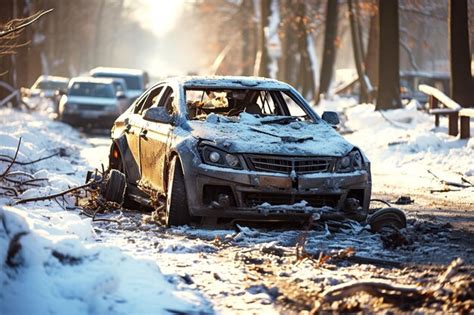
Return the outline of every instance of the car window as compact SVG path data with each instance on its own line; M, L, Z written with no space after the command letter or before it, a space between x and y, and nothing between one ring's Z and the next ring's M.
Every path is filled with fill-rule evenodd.
M160 100L157 106L161 106L165 107L169 115L173 114L174 111L173 104L174 97L173 90L171 87L167 87L165 91L164 90L163 95Z
M283 99L288 109L290 116L305 117L307 116L307 114L300 105L293 100L288 94L284 93L282 93Z
M72 96L81 96L98 97L111 98L115 98L115 90L112 84L95 83L89 82L74 82L70 88L68 94Z
M270 91L266 90L267 91L259 91L257 96L256 103L260 109L256 112L249 112L253 114L273 115L277 113L276 107L271 94ZM248 111L248 107L246 111Z
M161 93L163 89L163 85L158 87L152 90L136 104L134 111L134 113L138 114L142 114L144 110L145 110L151 107L152 105L157 103L159 99Z
M142 81L140 76L136 76L124 74L106 73L96 73L92 76L94 77L115 78L120 78L125 80L128 89L133 90L142 90L143 86Z

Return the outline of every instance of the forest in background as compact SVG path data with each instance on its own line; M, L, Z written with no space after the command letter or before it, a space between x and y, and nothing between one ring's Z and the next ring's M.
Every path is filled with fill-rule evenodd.
M40 10L54 8L53 12L24 31L12 44L19 45L17 49L6 51L0 61L0 70L10 69L0 78L16 87L30 86L40 74L71 76L78 75L96 66L115 66L143 68L155 77L186 73L240 75L257 75L277 78L296 87L308 98L315 99L318 95L327 93L336 68L356 68L361 78L361 101L371 100L378 87L380 39L390 39L399 54L399 69L404 70L449 72L449 0L434 1L424 0L386 0L381 3L393 6L388 9L389 18L379 19L381 13L379 0L283 0L237 1L215 0L183 1L181 12L173 28L165 34L142 26L148 22L134 16L137 6L147 5L145 1L80 0L74 1L44 0L25 1L15 0L1 0L0 24L15 18L28 16ZM391 36L380 36L380 20L389 21L398 20L398 41ZM473 48L473 0L462 0L455 3L466 3L470 37L469 46Z

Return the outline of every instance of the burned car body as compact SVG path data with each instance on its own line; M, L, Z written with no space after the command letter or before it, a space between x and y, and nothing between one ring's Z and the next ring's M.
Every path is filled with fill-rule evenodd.
M186 224L195 219L206 218L221 218L251 220L305 220L312 216L343 217L362 221L367 217L371 192L370 163L360 150L349 143L335 131L333 127L317 115L299 93L289 85L275 80L243 77L186 77L165 80L149 89L123 114L116 120L111 134L113 142L110 153L110 167L124 172L127 183L126 200L157 206L160 199L165 201L165 218L168 225Z

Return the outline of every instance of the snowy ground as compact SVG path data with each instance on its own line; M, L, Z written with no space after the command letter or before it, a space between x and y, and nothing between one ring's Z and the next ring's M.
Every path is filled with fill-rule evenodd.
M226 227L215 230L191 227L164 229L151 223L148 214L123 210L107 214L121 223L95 222L81 215L70 200L66 204L63 199L13 206L11 198L0 198L0 250L2 254L0 314L54 313L129 314L178 312L191 313L293 313L314 308L314 302L322 291L337 284L359 279L381 279L401 284L425 285L436 277L454 257L462 257L466 264L459 277L459 283L472 276L474 254L472 246L474 226L474 188L445 187L427 171L430 170L442 179L461 183L474 182L474 140L461 140L447 135L445 126L434 130L432 117L412 109L384 113L385 119L369 105L358 105L349 100L324 101L318 111L337 110L344 115L346 137L365 151L372 163L375 197L393 200L400 194L411 196L416 203L401 207L408 213L409 221L402 247L390 250L379 235L375 235L358 226L344 233L331 233L325 229L305 232L291 227L275 229L241 227L237 231ZM23 192L21 197L49 194L83 182L86 169L106 164L109 142L108 137L97 133L84 135L63 124L51 121L46 114L26 114L4 109L0 111L0 154L13 155L20 135L23 139L18 161L27 161L60 151L61 155L29 166L14 166L13 171L21 170L49 180ZM295 245L304 234L306 238L305 250L310 254L332 253L352 247L358 257L389 260L392 265L356 263L344 259L317 266L310 258L296 262ZM356 299L342 304L330 305L328 310L400 310L407 305L394 305L371 299L366 295L358 295ZM21 248L7 260L8 248L16 234ZM428 310L422 303L409 309ZM431 305L431 311L442 310L442 305ZM0 175L8 164L0 161ZM452 305L445 305L446 310L459 310ZM458 191L430 192L447 188ZM403 267L392 267L401 262Z

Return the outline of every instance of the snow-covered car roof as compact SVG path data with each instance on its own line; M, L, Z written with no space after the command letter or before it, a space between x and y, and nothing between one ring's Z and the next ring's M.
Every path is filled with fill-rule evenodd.
M75 77L70 80L70 84L83 82L86 83L96 83L109 84L113 84L114 80L115 79L109 78L102 78L84 77Z
M56 76L46 75L40 75L36 81L36 82L45 81L62 82L66 83L69 82L69 78L65 77Z
M170 84L177 84L186 87L208 87L231 88L278 89L282 89L286 90L291 88L288 84L272 79L260 77L240 76L181 76L179 77L174 77L166 79L163 82Z
M146 72L145 71L140 69L122 68L102 67L98 67L91 70L90 69L90 74L93 75L97 73L114 74L136 75L142 75Z

